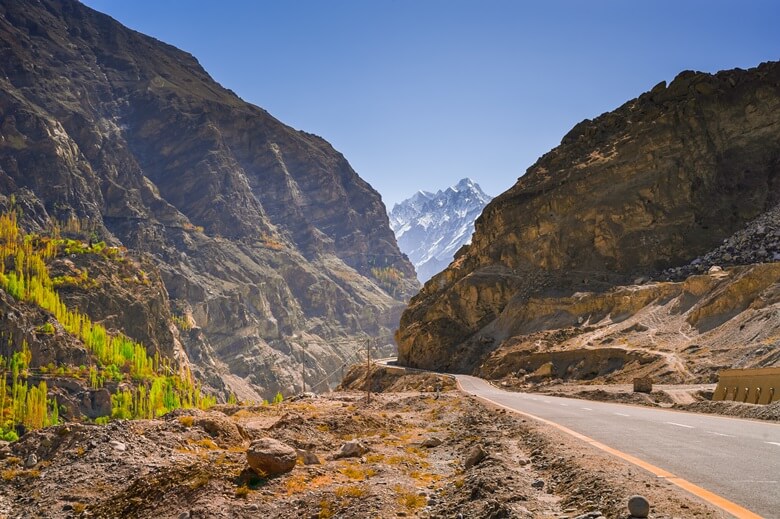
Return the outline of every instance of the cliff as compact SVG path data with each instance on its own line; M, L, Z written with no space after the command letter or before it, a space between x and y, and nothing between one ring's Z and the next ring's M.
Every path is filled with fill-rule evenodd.
M780 63L767 63L753 69L724 71L713 75L687 71L678 75L668 86L664 82L612 112L579 123L562 140L560 145L539 159L511 189L491 201L477 222L471 245L460 253L448 269L428 282L404 312L397 335L400 362L411 366L472 372L504 346L526 340L531 332L577 331L582 322L598 323L597 313L611 325L625 318L609 313L606 294L656 276L658 280L698 273L682 267L716 249L723 241L774 207L780 198ZM540 321L539 300L567 301L568 310L558 309L567 319ZM602 309L570 306L581 293L601 300ZM743 263L774 261L765 248L762 256L753 256ZM554 340L551 347L565 349L564 340ZM696 339L681 339L677 346L691 345ZM655 299L649 299L632 310L632 315Z
M81 220L90 224L97 238L147 256L163 282L172 311L191 323L181 339L194 372L212 388L226 387L246 399L300 390L299 360L305 346L308 381L338 382L324 379L352 357L367 335L385 351L393 350L391 331L396 327L403 303L418 287L411 264L398 249L380 196L354 172L345 158L320 137L292 129L213 81L193 56L124 27L112 19L71 0L46 0L34 3L13 1L0 4L0 194L13 195L26 210L24 222ZM170 343L170 337L150 338L141 322L121 324L140 339ZM98 319L107 318L111 300L94 306Z

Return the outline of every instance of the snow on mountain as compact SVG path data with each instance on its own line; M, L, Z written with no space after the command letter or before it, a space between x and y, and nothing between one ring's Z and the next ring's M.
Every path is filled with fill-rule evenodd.
M452 260L456 251L462 246L469 243L474 229L474 222L485 206L492 198L484 193L476 182L466 178L459 181L456 185L434 193L419 191L403 202L395 204L389 215L391 227L395 234L400 248L409 258L415 266L419 281L424 282L445 268Z

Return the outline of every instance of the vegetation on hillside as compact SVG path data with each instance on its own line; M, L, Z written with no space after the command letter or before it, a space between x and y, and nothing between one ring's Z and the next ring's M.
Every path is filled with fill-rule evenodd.
M93 356L94 364L88 371L90 385L94 388L101 387L106 379L129 383L133 389L124 388L112 396L113 407L112 416L118 418L150 418L180 407L194 407L205 408L213 405L215 398L203 395L187 370L174 370L167 360L157 354L150 356L143 345L120 333L111 333L101 324L92 322L88 316L74 309L67 308L55 289L61 285L50 278L46 263L59 255L84 254L101 254L109 259L121 257L121 250L90 239L88 244L73 240L60 238L57 226L48 236L24 233L19 229L16 212L11 211L0 216L0 287L16 299L34 304L50 312L65 330L82 341ZM0 412L0 432L7 433L15 424L22 423L31 428L43 427L57 421L56 404L53 412L41 412L47 406L45 382L28 390L23 380L30 361L29 354L24 348L9 360L2 388L7 388L9 374L11 379L11 391L3 389ZM87 370L69 369L67 373L78 377ZM53 333L53 325L41 327L41 333ZM50 370L59 370L64 367L51 366Z

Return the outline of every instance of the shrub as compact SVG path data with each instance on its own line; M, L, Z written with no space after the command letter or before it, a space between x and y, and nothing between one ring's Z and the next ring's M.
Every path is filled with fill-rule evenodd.
M180 424L186 427L190 427L193 425L194 421L194 417L192 416L179 416L178 420Z

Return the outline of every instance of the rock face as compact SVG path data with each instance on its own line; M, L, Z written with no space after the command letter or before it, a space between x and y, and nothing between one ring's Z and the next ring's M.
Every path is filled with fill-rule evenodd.
M751 70L732 70L713 74L684 72L613 111L576 125L557 147L539 159L511 189L496 198L482 211L471 245L459 253L449 268L429 281L404 312L397 335L400 363L425 368L473 371L487 355L514 341L534 342L529 334L565 329L569 335L580 333L582 326L609 316L613 325L626 316L601 312L609 305L634 308L632 315L642 310L641 299L630 297L618 299L612 290L670 268L680 267L709 252L756 218L773 208L780 198L780 63L767 63ZM694 301L687 299L679 306L687 312ZM768 248L757 261L771 261ZM589 300L591 307L576 306ZM669 289L658 285L656 292Z
M434 193L420 191L408 199L394 206L390 214L390 225L396 236L400 248L414 264L419 281L425 282L448 265L461 247L469 243L474 230L474 222L485 206L492 198L484 193L478 184L465 177L454 186Z
M0 8L0 193L14 196L28 223L77 218L93 227L99 238L149 256L149 276L161 276L173 311L190 324L180 337L195 374L211 388L226 387L243 398L256 399L301 388L297 365L305 346L307 379L327 385L325 378L351 356L364 333L374 338L386 353L393 349L391 337L405 300L418 288L412 266L397 247L380 196L354 172L345 158L320 137L290 128L213 81L191 55L131 30L73 0L45 0L36 3L6 2ZM175 333L155 335L143 321L143 313L134 313L131 322L110 322L135 337L170 349ZM116 301L91 301L100 319L116 319Z

